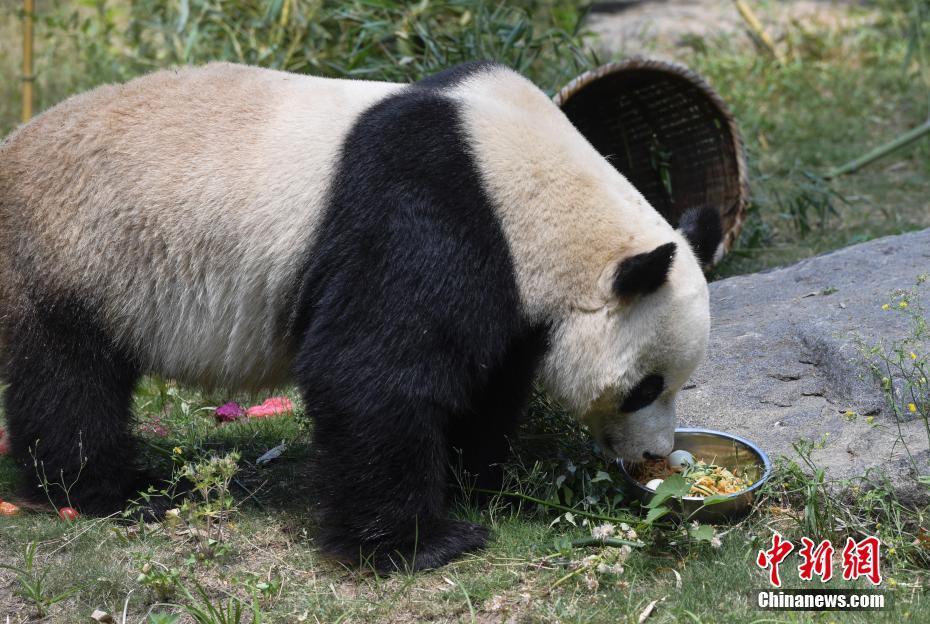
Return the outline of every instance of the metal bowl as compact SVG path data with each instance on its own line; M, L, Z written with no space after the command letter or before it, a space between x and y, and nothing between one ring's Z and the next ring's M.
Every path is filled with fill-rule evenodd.
M720 522L739 517L749 510L756 493L771 475L771 463L767 455L750 441L735 435L712 430L689 428L678 428L675 433L675 450L687 450L699 460L715 463L729 469L755 464L758 468L759 476L749 488L733 494L727 495L725 499L710 505L704 505L704 498L695 496L683 496L683 514L686 519L704 522ZM618 460L618 465L632 495L640 500L645 506L656 493L638 482L628 471L622 460Z

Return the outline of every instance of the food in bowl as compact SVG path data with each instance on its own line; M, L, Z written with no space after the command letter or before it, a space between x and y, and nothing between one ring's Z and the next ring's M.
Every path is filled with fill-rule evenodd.
M694 521L716 523L738 518L749 511L758 491L771 475L771 464L765 452L747 439L732 434L708 429L678 428L675 432L674 449L687 451L695 460L709 465L722 467L749 485L734 493L709 496L703 492L699 495L687 494L682 497L680 505L673 505L672 513ZM649 481L664 479L675 474L666 461L664 467L661 460L651 467L640 462L625 462L621 459L618 464L623 479L628 486L629 494L646 505L656 497L656 483L651 488Z
M704 497L733 494L749 488L756 480L757 467L754 465L729 469L714 463L713 459L709 462L695 458L690 453L684 452L688 457L681 456L682 451L675 451L666 458L650 459L631 467L631 475L641 484L653 491L667 478L674 474L679 474L691 485L688 496Z

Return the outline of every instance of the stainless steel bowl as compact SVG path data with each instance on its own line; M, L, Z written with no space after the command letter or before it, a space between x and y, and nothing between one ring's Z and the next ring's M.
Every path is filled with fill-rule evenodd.
M729 469L755 464L759 472L759 477L749 488L733 494L727 495L725 500L705 506L703 497L691 496L683 497L683 513L686 518L703 522L719 522L738 517L748 511L757 492L771 475L771 463L767 455L750 441L735 435L712 430L689 428L678 428L675 433L675 450L687 450L699 460L715 463ZM651 500L655 492L647 488L630 475L622 460L618 460L619 467L627 483L629 491L645 505ZM676 505L669 505L674 510Z

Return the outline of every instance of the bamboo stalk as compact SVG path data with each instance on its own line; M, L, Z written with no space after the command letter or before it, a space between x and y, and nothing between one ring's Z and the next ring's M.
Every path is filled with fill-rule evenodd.
M920 138L930 133L930 119L921 125L908 131L892 140L845 164L827 173L824 177L829 179L852 173L865 166L893 152L906 146Z
M34 84L33 63L33 32L34 0L24 0L23 7L23 70L22 80L22 122L24 123L30 120L33 114L33 88Z
M782 63L783 59L781 55L777 50L774 42L754 12L745 0L734 0L737 9L744 20L752 32L768 51L772 57Z

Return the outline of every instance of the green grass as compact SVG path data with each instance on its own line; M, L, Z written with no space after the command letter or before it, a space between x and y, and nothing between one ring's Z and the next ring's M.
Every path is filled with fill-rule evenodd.
M168 431L167 437L143 435L145 462L170 468L164 450L180 447L188 464L235 449L242 457L232 489L236 505L224 533L222 555L204 560L189 535L173 535L168 525L135 523L124 520L82 518L74 524L63 523L49 510L28 510L14 518L0 518L0 563L19 566L28 544L36 544L36 569L46 573L45 590L51 595L74 590L74 594L51 606L47 622L69 622L100 609L119 614L128 598L129 621L140 621L150 610L181 614L184 608L203 603L195 588L200 585L213 605L241 603L244 613L251 613L254 602L266 621L372 622L459 621L504 621L633 622L651 600L661 600L650 622L918 622L925 607L930 554L907 544L926 517L898 508L891 493L880 488L854 502L832 493L798 463L784 464L753 515L733 527L717 527L720 546L688 541L677 529L634 525L646 547L633 549L620 574L585 567L586 556L610 557L616 550L602 546L569 549L565 541L590 535L577 512L574 526L555 513L533 504L456 507L455 514L493 527L494 538L488 549L433 572L380 578L369 571L351 569L320 558L313 546L314 527L309 507L314 495L307 485L308 426L301 415L216 426L210 409L219 399L149 379L138 391L139 423L158 418ZM896 602L893 610L877 614L791 614L759 612L748 603L747 590L766 587L766 574L754 566L755 554L769 542L773 528L790 538L817 534L805 522L805 511L829 501L827 524L842 520L845 528L833 537L876 530L887 545L897 546L897 555L885 554L882 564ZM536 423L527 425L529 441L518 448L510 488L526 494L566 502L565 485L558 492L552 487L564 464L548 460L548 450L537 442L553 432L583 445L578 430L540 396L534 404ZM584 506L581 494L613 494L613 489L595 490L581 477L570 483L576 509L622 516L636 508L612 507L606 499ZM0 615L29 614L31 608L7 572L0 569ZM144 568L176 572L179 581L161 596L152 582L137 578ZM573 462L576 474L612 469L597 458L579 451ZM284 456L267 467L256 467L253 460L283 439L290 445ZM15 474L9 457L0 458L0 495L12 490ZM786 587L820 587L796 580L793 559L781 567ZM536 478L528 473L535 461L542 467ZM834 580L828 587L846 587L851 584Z

